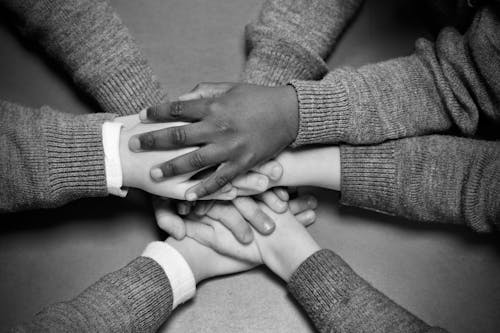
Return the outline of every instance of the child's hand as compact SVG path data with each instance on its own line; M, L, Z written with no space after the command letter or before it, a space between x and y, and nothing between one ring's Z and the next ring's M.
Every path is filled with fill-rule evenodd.
M150 170L166 160L170 160L177 157L193 151L197 149L197 147L186 148L161 152L149 152L135 153L130 151L128 147L129 137L152 130L159 130L176 126L183 125L183 123L143 124L139 122L137 114L133 116L119 117L114 120L124 124L120 136L120 157L122 168L124 186L138 188L148 192L159 196L179 199L183 199L187 190L191 187L201 182L198 180L189 180L193 173L185 174L170 178L160 182L153 181L150 174ZM230 200L236 197L237 193L237 189L227 185L227 187L207 198L225 200Z
M220 254L209 247L205 246L193 239L187 237L181 240L177 240L173 238L169 237L166 241L169 245L173 246L185 259L193 273L196 283L209 278L217 276L236 273L248 270L256 266L256 264L244 261Z
M208 210L206 214L200 215L195 212L196 208L187 216L180 216L175 214L169 202L156 197L154 201L156 219L159 227L177 239L182 239L186 234L186 226L185 221L190 220L198 220L205 216L217 220L230 229L238 241L242 243L247 243L253 241L253 234L249 225L262 227L263 223L272 223L272 230L274 230L274 222L252 198L244 198L245 202L236 202L239 198L232 202L215 202ZM305 223L312 223L315 219L315 214L314 210L317 206L317 200L308 194L307 196L301 196L289 202L288 206L297 219Z
M134 150L164 150L200 145L201 149L164 163L154 170L153 174L157 180L172 176L191 172L211 166L218 166L217 170L188 192L186 198L191 201L202 198L219 190L238 175L247 171L259 164L272 158L294 141L298 130L298 120L297 101L294 89L289 86L272 88L252 85L234 84L225 94L215 98L173 102L151 108L140 114L143 121L190 121L194 123L188 125L135 136L129 143Z
M270 216L273 218L276 224L276 230L270 235L261 235L255 232L254 233L255 240L251 243L246 245L241 244L227 228L222 223L208 217L203 217L196 221L190 220L186 221L186 231L188 236L222 254L256 265L264 263L274 272L287 282L293 272L297 269L299 265L311 255L320 249L319 245L312 238L307 232L302 224L293 215L289 210L282 214L277 214L273 212L264 205L261 204L261 208Z

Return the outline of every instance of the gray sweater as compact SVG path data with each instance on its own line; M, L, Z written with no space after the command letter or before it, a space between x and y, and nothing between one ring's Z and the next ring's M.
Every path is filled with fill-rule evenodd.
M341 183L342 203L406 217L416 221L463 224L481 232L490 232L498 229L500 221L500 142L480 140L479 124L487 122L498 126L500 119L500 30L498 1L490 1L477 8L469 8L476 15L467 32L463 35L451 26L442 30L434 42L419 38L413 55L357 68L338 68L328 73L324 60L335 46L340 35L361 5L362 0L328 0L308 1L267 0L257 21L247 26L247 37L250 53L243 77L248 82L270 85L293 84L298 95L300 118L299 131L294 146L310 144L341 144ZM456 8L467 8L463 0Z
M8 211L61 205L70 200L86 196L105 195L106 191L101 135L102 122L114 116L109 114L75 116L55 111L47 107L35 110L2 101L0 118L0 157L1 210ZM157 104L165 97L149 67L127 31L109 5L103 0L45 0L20 2L12 0L2 2L18 15L28 36L36 37L47 52L63 64L76 83L95 98L103 110L128 114L150 104ZM104 277L73 299L49 306L29 321L12 330L16 332L53 331L88 332L151 332L156 330L170 314L172 307L172 289L163 269L154 260L139 257L123 268ZM328 250L322 250L307 259L293 275L288 288L304 308L320 331L420 332L432 330L429 326L387 298L361 278L340 258Z

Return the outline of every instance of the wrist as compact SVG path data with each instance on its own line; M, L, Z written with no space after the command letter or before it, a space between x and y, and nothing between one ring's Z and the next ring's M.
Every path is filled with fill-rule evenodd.
M299 128L299 109L297 95L294 87L290 85L285 86L276 88L279 92L280 99L279 103L281 112L282 119L285 121L288 137L289 135L289 144L295 141L298 134Z
M165 241L179 252L184 258L190 267L194 277L196 285L203 280L210 277L205 264L204 266L203 252L207 249L197 242L190 238L186 237L181 240L177 240L171 237L170 237Z
M267 255L264 261L269 268L282 279L286 282L288 282L292 275L305 260L314 253L321 249L319 245L312 239L303 243L298 246L294 244L288 247L282 248L276 248Z

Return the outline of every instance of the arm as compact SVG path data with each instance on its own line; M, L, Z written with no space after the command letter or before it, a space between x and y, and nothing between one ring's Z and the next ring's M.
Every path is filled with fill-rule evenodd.
M108 194L102 140L102 127L104 122L113 118L111 114L98 114L77 116L55 111L47 107L32 109L9 103L0 101L0 188L0 212L6 212L37 208L48 208L62 205L69 201L85 197L104 196Z
M228 229L218 222L204 218L200 221L187 223L187 235L225 255L256 264L263 263L286 282L289 290L313 321L317 329L322 332L443 332L439 329L434 329L381 293L360 277L339 257L329 250L320 250L319 246L289 211L278 215L263 205L263 210L275 220L276 228L272 234L264 236L254 231L255 241L248 245L241 245L234 237Z
M76 84L96 100L104 111L125 115L135 113L148 106L157 104L165 100L166 96L149 65L127 29L106 0L29 0L25 1L3 0L2 4L19 17L22 29L28 37L35 39L52 58L61 63Z
M469 137L477 133L479 119L498 123L500 119L500 88L498 84L500 61L498 50L500 46L500 33L498 12L487 5L479 9L471 26L464 36L452 28L445 28L439 35L434 44L424 39L417 40L415 53L410 56L364 66L358 69L344 68L332 71L322 81L291 81L297 92L300 118L298 134L293 145L297 146L314 143L327 143L372 144L391 139L445 132L456 130Z
M309 80L318 79L325 75L327 71L327 67L324 61L336 44L342 33L361 5L362 0L326 0L314 1L268 0L264 4L257 20L246 26L246 39L249 54L242 77L245 82L264 85L282 85L293 79Z

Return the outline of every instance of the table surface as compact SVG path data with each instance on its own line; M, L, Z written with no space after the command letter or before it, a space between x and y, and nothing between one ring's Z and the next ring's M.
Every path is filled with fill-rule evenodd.
M477 235L458 227L422 225L357 209L339 207L337 192L313 190L319 196L318 221L309 229L320 244L336 251L362 276L389 296L426 321L454 332L498 332L500 327L500 253L493 237ZM133 191L127 199L109 198L81 200L59 209L0 216L0 330L27 319L44 305L72 297L106 273L119 268L138 255L149 241L165 237L156 227L147 196ZM168 88L172 99L201 81L219 81L236 80L244 62L243 24L257 16L262 0L146 0L136 1L115 0L111 2L143 49L158 76ZM201 284L194 300L179 308L161 330L175 332L310 332L313 328L306 316L286 292L282 283L263 268L246 273L215 279ZM64 111L75 113L94 112L93 106L58 68L14 32L3 15L0 27L0 97L4 99L36 107L47 104ZM417 37L427 34L426 26L416 17L409 1L367 1L359 16L329 60L329 66L351 65L355 66L409 54Z

